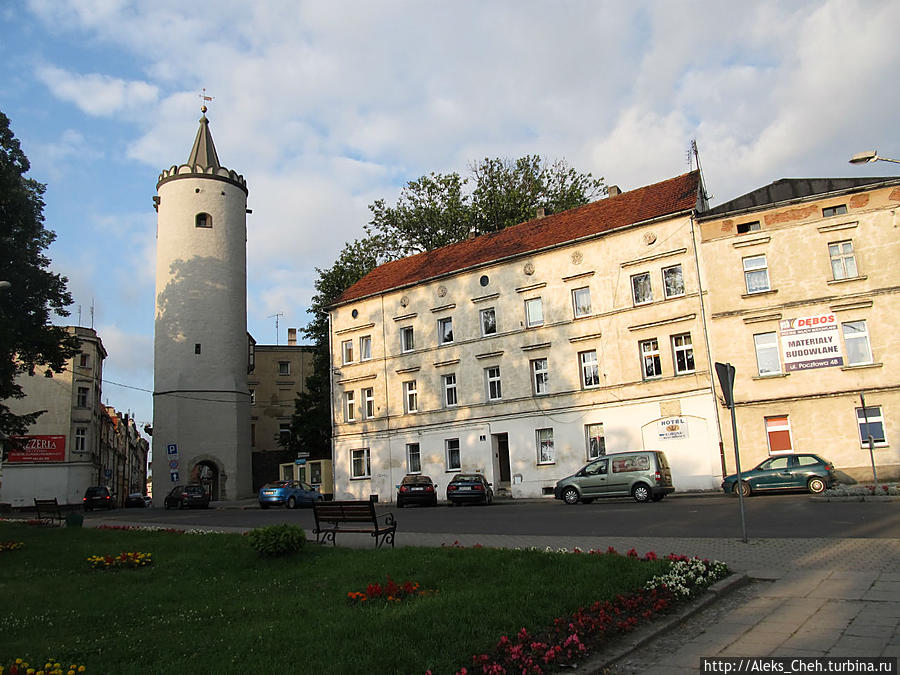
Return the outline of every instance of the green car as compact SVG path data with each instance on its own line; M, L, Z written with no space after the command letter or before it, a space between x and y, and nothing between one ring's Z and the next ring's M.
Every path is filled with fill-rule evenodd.
M739 488L745 497L758 492L789 490L806 490L813 494L820 494L835 483L834 464L816 454L783 454L766 459L753 469L741 472L741 481L738 483L736 474L725 476L721 487L726 494L736 494Z

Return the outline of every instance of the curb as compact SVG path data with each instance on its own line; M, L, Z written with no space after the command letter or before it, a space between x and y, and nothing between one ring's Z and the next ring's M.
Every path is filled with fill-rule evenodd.
M658 637L664 634L734 590L748 583L750 577L745 573L735 573L710 586L699 596L673 614L665 615L637 630L619 637L615 645L605 650L602 650L574 668L570 672L586 675L605 672L611 666Z

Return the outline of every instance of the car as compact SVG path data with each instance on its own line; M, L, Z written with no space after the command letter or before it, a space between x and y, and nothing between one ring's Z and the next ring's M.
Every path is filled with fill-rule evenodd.
M410 474L403 477L399 485L396 500L397 508L402 508L409 504L416 504L430 506L437 506L437 486L429 476L418 474Z
M210 501L210 497L203 485L199 484L176 485L164 499L164 509L177 508L192 508L197 507L204 508L208 508Z
M836 482L834 464L818 455L810 453L793 453L776 455L765 460L752 469L741 472L741 479L738 483L737 474L728 475L724 479L721 486L725 494L738 494L739 489L745 497L759 492L797 490L805 490L813 494L822 493Z
M145 508L152 505L152 498L141 493L130 493L126 498L124 504L125 507L136 507Z
M259 490L258 501L261 508L266 510L270 506L285 506L291 510L301 505L311 506L315 502L325 498L317 489L302 481L294 481L282 480L272 482L265 485Z
M675 490L671 476L671 471L665 454L661 451L634 451L604 455L590 462L574 474L557 482L554 488L554 498L563 500L566 504L573 505L581 502L587 504L597 498L608 497L631 497L639 503L658 502Z
M83 499L83 507L86 512L97 508L113 509L115 506L115 500L109 487L105 486L94 486L86 489Z
M483 474L477 473L457 473L447 486L446 495L450 506L467 503L478 503L489 506L493 501L493 495L492 484L488 482Z

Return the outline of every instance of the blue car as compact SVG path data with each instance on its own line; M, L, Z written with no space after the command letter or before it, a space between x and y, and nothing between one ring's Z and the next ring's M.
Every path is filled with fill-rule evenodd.
M290 509L296 508L300 505L312 506L314 502L323 499L323 495L307 483L300 481L276 481L263 485L258 494L259 505L262 509L266 509L270 506L285 506Z

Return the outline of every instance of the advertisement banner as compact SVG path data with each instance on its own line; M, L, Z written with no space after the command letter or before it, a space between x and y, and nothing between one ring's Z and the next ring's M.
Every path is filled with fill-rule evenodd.
M671 417L658 421L658 432L660 440L668 440L683 439L688 436L686 420L682 417Z
M815 316L781 320L780 327L785 372L837 366L842 366L844 362L839 335L839 329L836 316L832 313Z
M31 436L16 437L12 440L22 447L9 449L7 462L56 462L65 461L65 435L35 435Z

